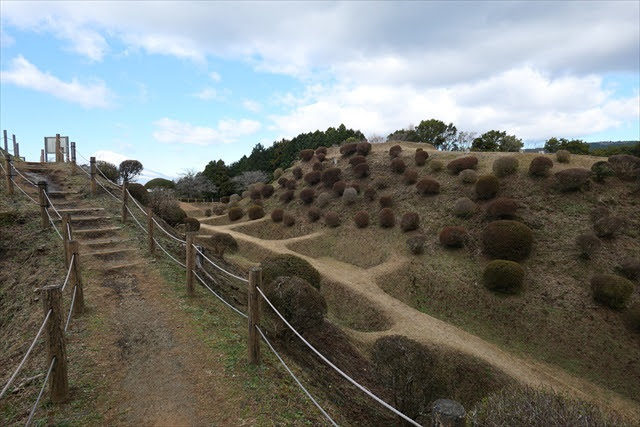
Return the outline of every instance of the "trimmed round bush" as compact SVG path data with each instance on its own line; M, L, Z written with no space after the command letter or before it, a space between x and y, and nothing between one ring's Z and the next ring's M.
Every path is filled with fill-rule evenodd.
M334 212L327 212L324 217L325 223L328 226L333 228L339 226L341 222L338 214Z
M418 178L418 173L414 170L409 169L404 172L403 177L404 183L407 185L412 185L416 183Z
M485 268L483 275L483 281L486 288L493 291L510 294L518 293L521 290L525 273L523 268L518 263L508 260L493 260Z
M301 151L300 150L299 157L302 161L307 162L311 160L313 158L314 154L314 150L310 149L306 149Z
M594 223L600 219L605 217L611 215L611 213L610 209L605 206L601 205L599 205L592 209L590 213L590 217L592 222L594 222Z
M408 212L402 216L400 225L401 229L405 232L416 230L420 227L420 218L418 213L414 212Z
M326 158L326 154L324 153L317 153L316 156L319 162L324 162Z
M354 188L350 187L344 190L342 197L343 203L346 205L354 204L357 199L357 192Z
M452 248L458 248L463 247L468 235L466 230L462 227L456 226L450 226L442 229L439 235L439 240L442 245Z
M226 204L230 202L230 197L228 196L224 196L220 198L220 202Z
M502 177L510 175L516 173L518 169L519 165L518 159L514 156L505 156L497 158L493 163L492 168L494 174L498 177Z
M589 259L600 249L601 245L601 241L595 234L591 233L584 233L577 236L575 240L576 247L578 248L579 253L582 258Z
M598 161L592 165L590 170L593 174L593 179L598 182L604 182L605 178L610 177L615 175L615 171L610 163L606 161Z
M356 153L357 149L357 143L346 143L340 147L340 153L345 157L352 155L352 154Z
M354 219L355 223L358 228L366 228L369 224L369 216L368 212L364 211L360 211L355 214Z
M440 183L430 178L423 178L416 184L416 188L419 195L432 195L439 194L440 190Z
M230 221L234 221L238 220L242 218L244 214L242 208L236 206L229 209L228 213L228 217Z
M325 192L323 193L322 193L317 197L316 202L317 206L321 208L325 207L329 203L331 198L329 194Z
M423 235L415 235L408 238L406 242L407 246L409 250L412 254L417 255L424 253L424 246L426 242L426 237Z
M599 237L606 238L610 238L615 236L621 229L625 223L625 218L618 216L614 216L612 215L601 218L594 223L594 228L595 234Z
M250 199L254 201L260 199L261 199L262 195L261 196L261 191L257 189L253 189L249 191L249 195Z
M261 193L262 197L267 198L271 197L272 196L274 192L274 188L273 185L269 184L265 184L261 189Z
M323 163L319 162L314 162L312 165L312 170L320 173L324 170L324 166Z
M332 188L335 183L341 179L341 169L337 168L330 168L322 172L321 180L327 188Z
M284 213L283 209L277 208L272 211L271 216L272 221L277 223L278 222L282 222L283 220Z
M262 206L264 205L264 203L263 199L259 198L261 199L257 199L253 200L253 202L255 205Z
M238 202L243 198L238 194L233 194L229 197L228 201L231 202Z
M453 174L457 175L463 170L470 169L474 169L478 164L478 158L474 156L466 156L450 161L447 165L447 169Z
M364 192L364 198L369 201L374 201L377 195L377 191L372 187L368 187Z
M347 188L352 188L356 190L357 194L360 194L360 185L357 181L353 181L348 184L347 183Z
M391 161L390 165L391 171L397 174L402 174L405 170L406 166L404 161L399 158L395 158Z
M288 180L286 184L286 189L289 190L295 190L297 186L296 181L292 179L293 180Z
M254 205L249 208L247 213L250 220L254 220L262 218L266 215L262 206Z
M550 170L553 166L553 161L549 158L545 156L536 156L531 162L529 168L529 175L536 177L543 177L548 175Z
M591 171L583 168L569 168L556 173L555 176L557 185L560 191L566 192L579 190L588 183L591 176Z
M370 172L370 168L368 164L366 163L361 163L356 165L353 169L354 173L354 176L358 178L365 178L369 176Z
M280 177L277 182L279 183L277 184L281 186L279 187L286 187L288 180L286 177Z
M281 194L279 198L280 202L287 203L294 199L294 194L295 194L293 190L286 190Z
M296 221L295 220L295 216L291 215L293 214L285 213L283 216L283 223L286 227L290 227L294 225Z
M355 166L362 163L366 163L367 162L366 157L365 157L361 155L356 155L349 160L349 164L352 166Z
M402 151L402 147L399 145L393 145L389 150L389 156L392 158L397 158L400 154Z
M346 188L346 182L341 180L342 181L338 181L333 185L332 189L333 193L338 197L340 197L343 195L344 191Z
M159 209L156 206L154 209L160 217L170 225L175 226L180 223L182 223L187 216L184 210L179 207L176 202L176 204L170 204L164 207Z
M307 184L312 186L317 184L320 182L321 178L321 172L317 171L312 171L304 175L304 180Z
M633 292L634 286L632 282L622 277L609 274L599 274L592 277L591 284L594 300L601 304L614 309L623 309Z
M498 220L487 225L482 234L483 247L485 254L493 258L517 261L524 259L530 254L533 242L533 234L530 228L521 222L509 220Z
M304 204L310 204L314 201L315 195L315 191L311 188L305 188L300 192L299 196L301 200Z
M188 217L184 219L185 231L188 232L197 232L200 228L200 223L198 219L192 217Z
M279 276L264 286L264 292L266 296L292 327L301 332L318 328L324 321L324 317L327 312L327 305L325 299L315 287L304 279L297 277ZM276 336L289 334L289 329L279 317L265 306L267 302L262 302L264 310L273 322L270 326Z
M609 163L613 169L617 177L622 180L629 181L637 180L640 176L640 158L629 155L615 155L608 158Z
M389 208L393 206L393 199L391 195L384 195L380 197L379 202L381 208Z
M494 200L490 202L487 206L486 213L489 218L502 219L507 219L512 218L515 216L519 206L517 202L510 198L502 197Z
M621 261L618 267L621 273L627 278L631 280L636 280L640 278L640 258L627 257Z
M560 150L556 152L556 158L558 162L563 163L569 163L571 158L571 154L569 151L565 150Z
M321 275L310 263L303 259L294 255L287 254L271 255L261 262L261 266L263 275L263 282L265 286L269 284L278 277L283 276L289 276L298 277L306 281L316 289L320 289Z
M478 175L476 171L472 169L468 169L464 170L459 173L459 177L461 182L467 184L472 184L476 182L478 178Z
M460 218L467 218L472 216L476 211L477 207L475 203L470 199L466 197L463 197L456 200L453 207L453 211L454 215Z
M500 188L500 184L498 178L495 176L490 174L486 175L480 176L476 182L475 186L475 190L476 194L479 199L489 199L494 197L498 192Z
M212 215L212 209L208 208L207 208L204 213L205 217L211 217Z
M318 221L321 217L322 213L320 209L316 207L311 207L307 212L307 216L310 221L310 222L314 222Z
M323 146L319 146L321 147L316 148L315 153L316 155L321 154L327 154L327 147Z
M379 213L379 222L381 227L386 228L391 228L395 226L395 215L392 209L385 207Z
M298 166L297 166L292 169L292 173L295 179L298 180L302 178L303 174L302 168Z
M128 190L132 197L134 198L144 206L148 205L150 200L148 190L142 184L134 183L128 183Z
M444 165L442 161L435 159L434 159L429 162L429 167L430 171L436 173L441 171L444 167Z
M369 154L371 150L372 146L371 143L367 142L362 142L357 144L356 149L357 153L363 156L365 156Z
M428 152L427 152L422 149L418 148L415 153L414 158L416 166L421 166L425 165L426 161L429 157L429 156Z
M278 180L282 176L284 172L282 168L277 168L273 173L274 180Z
M237 252L238 250L238 244L236 240L229 234L225 233L215 233L207 238L203 239L204 245L211 249L214 255L220 258L223 257L226 251Z

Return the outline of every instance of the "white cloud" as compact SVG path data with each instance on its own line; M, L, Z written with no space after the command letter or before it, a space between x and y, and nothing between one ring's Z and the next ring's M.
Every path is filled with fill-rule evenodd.
M218 98L218 94L217 90L213 88L208 87L192 95L202 100L210 100Z
M201 63L205 61L205 53L194 44L192 40L178 35L156 34L130 34L123 37L124 41L136 48L140 48L151 54L158 54L179 57L177 58L186 59Z
M221 77L220 74L214 71L212 72L210 72L209 75L210 79L215 82L219 82L221 81Z
M251 100L247 99L242 102L243 107L248 110L252 112L257 113L261 111L262 107L260 103L254 100Z
M5 48L9 47L14 45L15 41L15 39L4 31L4 28L0 27L0 47Z
M157 130L153 132L153 136L158 142L168 143L191 144L204 146L216 143L231 143L237 140L237 138L253 134L260 130L261 126L260 122L246 119L238 120L228 119L219 121L216 128L201 126L196 126L189 123L167 118L163 118L153 123Z
M90 83L80 83L75 77L69 82L63 81L49 73L41 71L22 56L18 56L11 61L11 69L0 71L0 81L4 84L11 84L49 94L53 96L69 102L76 103L86 108L108 108L111 104L112 94L103 81L97 80Z

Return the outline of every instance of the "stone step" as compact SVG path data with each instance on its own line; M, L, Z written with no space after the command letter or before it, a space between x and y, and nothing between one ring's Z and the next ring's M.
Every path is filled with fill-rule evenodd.
M104 211L104 208L88 207L77 207L75 208L69 208L59 209L57 210L61 213L70 213L70 214L82 212Z
M118 226L114 226L112 227L95 228L85 229L74 229L74 234L77 235L89 235L93 234L96 235L108 233L113 233L123 228Z
M99 221L100 220L108 220L112 218L111 216L71 216L71 219L72 223L79 222ZM60 217L53 220L56 221L61 221Z
M122 270L132 268L142 264L140 261L135 261L131 262L115 262L104 265L102 268L105 271L111 271Z
M82 253L83 256L106 257L117 255L125 255L129 253L135 253L136 249L130 248L113 248L111 249L105 249Z
M88 239L81 242L80 244L88 248L104 247L106 246L119 244L126 243L133 241L133 239L128 238L124 239L116 237L110 238Z

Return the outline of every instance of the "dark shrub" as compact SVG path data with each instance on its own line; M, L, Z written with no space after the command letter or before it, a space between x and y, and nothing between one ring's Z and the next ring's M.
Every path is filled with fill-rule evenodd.
M264 203L263 199L259 198L260 199L256 199L252 200L253 203L258 206L263 206L264 204Z
M340 218L338 214L334 212L327 212L324 217L325 223L327 226L332 227L336 227L340 225Z
M478 175L476 171L472 169L468 169L461 171L458 175L462 183L468 184L472 184L476 182L478 178Z
M455 226L444 227L440 233L439 238L441 244L448 247L454 248L458 248L463 247L467 238L467 232L463 227Z
M502 197L494 200L487 205L486 213L488 217L498 219L506 219L513 218L516 214L517 210L519 206L517 202L510 198Z
M286 184L286 189L289 190L295 190L297 186L296 181L292 179L293 180L288 180Z
M583 168L569 168L556 173L555 176L558 187L560 191L575 191L581 189L584 185L588 183L591 176L591 171Z
M640 158L629 155L615 155L608 158L609 163L613 169L616 175L620 179L630 181L638 179L640 176Z
M238 250L238 244L236 240L229 234L225 233L215 233L209 237L204 239L204 244L212 250L214 255L221 258L226 251L237 252Z
M627 257L620 262L619 269L622 274L626 277L631 280L635 280L640 278L640 259L638 258Z
M183 222L187 216L184 210L180 208L177 204L172 204L164 207L158 210L154 207L154 211L165 221L171 226L175 226L178 224Z
M281 194L279 198L280 202L287 203L294 199L294 194L295 194L293 190L286 190Z
M400 145L393 145L389 150L389 156L392 158L397 158L400 154L402 151L402 149Z
M316 155L321 154L321 153L326 155L327 153L327 147L322 146L317 148L316 147L315 153Z
M640 332L640 301L637 301L628 308L625 316L627 321L631 328L637 332Z
M283 216L283 223L286 227L290 227L294 225L296 221L295 220L295 216L291 215L293 214L285 213Z
M318 194L318 196L316 202L317 206L321 208L326 206L330 201L331 197L329 193L325 192Z
M398 174L402 174L405 170L406 166L403 160L399 158L395 158L391 161L390 165L391 171Z
M414 158L416 166L423 166L426 162L429 156L428 152L425 151L421 149L417 149Z
M516 293L521 289L524 276L524 270L518 263L507 260L494 260L487 265L483 274L484 285L490 290L499 292L512 294Z
M412 212L408 212L410 213L405 213L402 217L400 225L401 229L405 232L416 230L420 227L420 218L418 213Z
M634 286L632 282L622 277L609 274L597 274L591 280L591 284L594 300L604 305L614 309L620 309L624 308L628 300L633 292Z
M558 162L563 163L568 163L570 162L571 154L569 151L565 150L560 150L556 152L556 158Z
M354 176L358 178L363 178L368 177L370 173L370 169L368 164L366 163L360 163L354 167Z
M303 174L302 168L298 166L297 166L292 169L292 173L295 179L298 180L302 178Z
M304 181L309 185L315 185L319 183L321 178L321 172L317 171L313 171L304 175Z
M442 161L435 159L434 159L429 162L429 169L433 172L440 172L444 167L444 165Z
M520 222L508 220L498 220L487 225L482 236L484 251L489 257L517 261L522 260L528 256L531 250L533 241L533 235L531 229Z
M426 237L423 235L415 235L408 238L406 242L407 246L409 250L412 254L417 255L424 253L424 246L426 242Z
M369 216L368 212L364 211L360 211L355 214L354 219L355 225L359 228L364 228L368 226L369 224Z
M610 210L606 206L600 205L591 210L590 215L591 221L595 223L597 221L600 219L610 215L611 214Z
M305 188L300 192L299 196L303 203L306 204L310 204L314 201L315 197L315 191L311 188Z
M615 172L611 164L606 161L598 161L592 165L591 170L593 174L593 179L598 182L603 182L607 177L614 176Z
M367 161L365 157L361 155L358 155L353 157L349 160L349 164L353 166L355 166L362 163L366 163Z
M273 185L269 184L265 184L261 189L261 193L262 197L267 198L271 197L272 196L274 192L274 188Z
M463 197L456 200L453 207L453 212L455 216L462 218L467 218L473 215L477 208L475 203L470 199L466 197Z
M393 200L392 196L388 195L384 195L380 197L379 202L381 208L389 208L393 206Z
M590 259L599 249L601 245L601 241L595 234L591 233L585 233L576 237L575 242L580 254L580 256L586 259Z
M262 198L261 191L258 189L253 189L249 191L249 195L250 199L254 201Z
M302 278L296 277L279 276L264 286L266 296L292 327L301 332L318 328L324 321L324 316L327 311L327 305L325 300L318 290ZM289 329L275 313L263 301L262 306L270 321L268 327L276 336L289 334Z
M341 179L341 169L337 168L331 168L322 172L321 180L327 188L332 188L335 183Z
M341 197L344 192L346 188L346 182L344 181L337 181L337 182L333 184L332 190L336 196Z
M340 148L340 153L345 157L349 156L357 152L357 144L355 143L348 143L343 145Z
M430 195L439 194L440 190L440 183L430 178L422 178L416 185L416 187L418 194L425 195Z
M371 150L372 146L369 142L360 142L362 143L358 143L356 149L358 154L365 156L369 154Z
M286 254L281 254L268 257L260 263L263 271L263 283L266 285L270 284L275 278L282 276L291 276L298 277L306 281L316 289L320 289L321 275L310 263L303 259L294 255Z
M310 149L306 149L299 152L299 158L303 161L307 162L311 160L313 158L314 154L314 150Z
M143 185L149 190L158 188L169 189L175 189L175 183L170 180L162 178L154 178ZM111 165L113 168L110 173L111 174L106 174L109 179L117 184L119 177L119 172L115 165ZM97 166L104 172L104 169L98 164ZM100 163L100 161L97 162Z
M247 213L250 220L254 220L262 218L266 215L262 206L254 205L249 208Z
M212 209L208 208L207 208L204 213L205 217L211 217L212 215Z
M377 193L374 187L368 187L364 192L364 197L366 200L371 201L375 200Z
M230 199L230 197L228 196L224 196L220 198L220 202L225 204L229 203Z
M228 213L228 217L231 221L235 221L240 219L243 217L244 213L241 207L233 207L229 209Z
M288 180L287 178L283 177L282 177L278 179L278 184L282 187L286 187Z
M529 168L529 174L532 176L541 177L549 175L549 171L553 166L553 161L549 158L545 156L536 156L531 162Z
M493 162L492 169L494 174L499 177L502 177L513 174L518 170L519 163L518 159L514 156L504 156L498 158Z
M319 162L324 162L326 158L326 153L317 153L316 156Z
M324 166L323 163L319 162L316 162L312 164L312 170L320 173L324 170Z
M360 194L360 185L357 181L353 181L348 184L347 183L347 188L351 188L355 189L357 194Z
M198 219L192 217L188 217L184 219L185 231L188 232L197 232L200 228L200 223Z
M223 215L225 210L226 209L222 206L215 206L213 209L213 213L216 215Z
M343 203L346 205L350 205L356 202L357 198L357 192L354 188L350 187L349 187L344 190L342 197Z
M148 191L143 185L136 183L128 183L128 190L132 197L145 206L149 205L150 198L149 197Z
M418 173L414 170L406 170L403 175L404 183L407 185L412 185L416 183L418 178Z
M271 218L273 222L282 222L284 214L284 213L283 209L277 208L278 209L274 209L271 214Z
M498 193L500 186L499 180L496 176L492 175L483 175L478 178L475 185L475 190L476 194L479 199L489 199L494 197Z
M307 216L310 221L310 222L314 222L318 221L321 217L322 213L320 209L316 207L311 207L307 212Z
M601 218L594 223L594 228L595 234L599 237L612 237L619 232L619 230L623 227L625 223L625 219L623 217L611 215Z
M387 207L385 207L380 211L379 216L379 220L380 226L386 228L390 228L395 226L395 216L393 210Z
M447 165L447 169L452 173L457 175L459 173L463 170L470 169L474 169L478 164L478 158L474 156L466 156L450 161Z

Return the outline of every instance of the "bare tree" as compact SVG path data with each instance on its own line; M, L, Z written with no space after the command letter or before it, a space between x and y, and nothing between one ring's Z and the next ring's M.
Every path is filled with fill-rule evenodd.
M236 186L238 191L243 191L247 189L251 184L258 182L265 182L270 178L265 172L261 171L246 171L232 178L231 180Z
M178 179L175 185L176 191L180 196L190 198L204 198L211 197L216 194L217 194L218 190L217 186L210 180L200 172L197 173L193 171L188 171Z
M382 143L386 141L385 137L382 136L378 134L373 134L366 138L368 142L373 144L378 143Z

